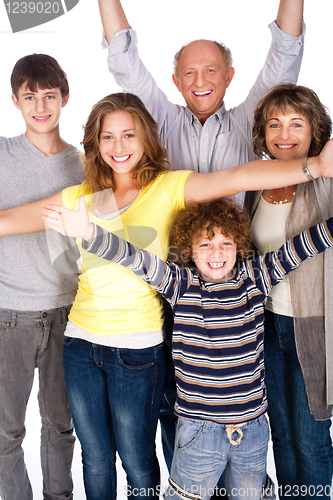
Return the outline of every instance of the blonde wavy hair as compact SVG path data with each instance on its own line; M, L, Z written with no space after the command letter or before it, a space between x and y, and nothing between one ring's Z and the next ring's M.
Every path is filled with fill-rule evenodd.
M136 180L139 189L147 185L154 179L162 173L169 171L170 166L167 160L167 150L161 145L157 124L138 97L129 93L116 93L105 97L94 105L90 114L84 127L84 137L82 143L84 150L84 155L83 159L84 167L84 178L90 192L93 193L103 190L114 188L113 174L112 169L103 159L99 150L99 141L102 123L104 118L109 114L118 111L123 111L129 113L133 118L138 136L143 146L144 153L137 166L133 175Z

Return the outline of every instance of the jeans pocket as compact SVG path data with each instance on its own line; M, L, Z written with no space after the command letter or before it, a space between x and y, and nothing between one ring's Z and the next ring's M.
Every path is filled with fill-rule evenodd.
M279 315L275 314L275 326L277 333L280 345L293 345L294 341L294 327L293 318L288 316Z
M74 342L75 338L66 336L64 336L64 341L63 343L64 347L67 346L71 345Z
M5 323L1 323L0 326L0 341L4 338L7 332L7 325Z
M202 430L205 424L204 422L198 421L189 420L179 417L177 422L176 433L176 443L178 450L183 450L187 449L196 442L199 438L202 432Z
M264 414L259 417L258 420L260 430L263 437L263 439L267 439L267 441L269 440L270 436L270 429L267 416L265 412Z
M258 417L258 419L259 425L269 428L268 420L267 415L268 414L264 413Z
M128 368L134 370L140 370L149 368L153 366L156 360L156 346L140 349L128 349L122 348L118 350L118 357L119 361L123 367Z

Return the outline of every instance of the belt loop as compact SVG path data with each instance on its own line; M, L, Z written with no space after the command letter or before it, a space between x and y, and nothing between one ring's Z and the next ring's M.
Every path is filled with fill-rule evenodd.
M8 325L10 328L14 328L16 326L17 322L17 311L13 311L12 309L11 313L10 324Z
M68 320L68 316L70 311L71 306L61 307L61 320L62 324L66 324Z

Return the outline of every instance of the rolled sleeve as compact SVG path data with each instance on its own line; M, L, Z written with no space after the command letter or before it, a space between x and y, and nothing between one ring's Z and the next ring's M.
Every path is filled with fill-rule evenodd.
M275 21L274 21L268 26L271 31L272 37L272 43L278 52L288 55L296 56L300 55L304 42L304 38L306 27L303 21L302 27L302 31L300 36L296 37L292 35L288 35L279 28Z
M120 53L125 52L129 49L132 44L133 49L137 44L137 36L135 31L131 29L122 29L113 36L109 44L107 42L104 33L102 35L102 42L101 44L103 49L109 48L109 58Z

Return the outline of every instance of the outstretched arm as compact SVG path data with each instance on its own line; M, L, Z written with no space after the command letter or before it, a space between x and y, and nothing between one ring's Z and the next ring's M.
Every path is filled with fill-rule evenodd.
M131 27L128 22L124 11L121 4L120 0L99 0L99 6L101 18L102 23L105 37L109 45L110 41L115 34L122 29L127 29Z
M175 264L170 264L161 260L155 255L146 250L140 249L128 242L90 222L87 213L84 196L80 195L78 209L74 211L54 204L49 204L42 209L42 218L46 221L46 226L54 229L64 235L82 238L82 248L87 251L131 270L153 288L163 295L173 306L188 287L192 278L191 271L183 269Z
M303 261L325 251L333 247L333 217L332 217L323 222L313 226L297 235L282 245L279 249L274 252L269 252L262 256L248 263L250 274L253 280L257 282L258 287L263 291L265 295L268 295L272 287L276 285L291 272L297 268Z
M0 236L15 234L23 234L43 230L45 229L45 224L40 215L40 210L46 203L54 203L60 205L62 204L62 193L60 192L46 199L9 209L0 211Z
M279 28L287 34L297 37L301 34L303 17L304 0L280 0L280 2L276 22Z
M185 202L187 203L191 201L202 202L236 194L242 191L247 191L271 189L307 182L309 180L303 170L303 160L282 161L270 160L259 160L242 165L206 174L191 173L185 183ZM309 158L307 162L307 168L313 178L322 177L333 177L333 138L325 146L320 155L316 157Z

